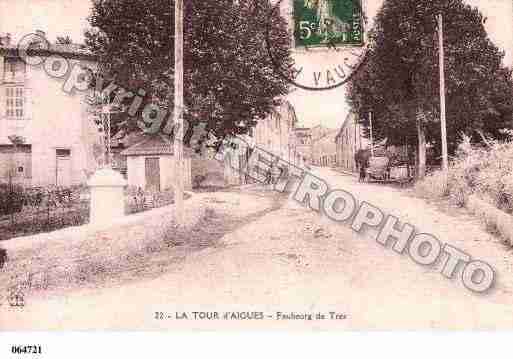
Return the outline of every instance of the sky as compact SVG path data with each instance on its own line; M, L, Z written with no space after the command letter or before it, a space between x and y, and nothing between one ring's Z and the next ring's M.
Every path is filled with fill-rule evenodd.
M36 30L41 30L46 32L48 41L55 41L57 36L68 35L76 42L83 42L83 32L88 26L87 18L90 12L91 4L90 0L0 0L0 32L7 32L11 33L13 37L18 39L27 34L32 33Z
M88 27L87 18L89 14L91 5L90 0L0 0L0 32L11 32L16 39L37 29L45 31L49 40L54 41L57 36L68 35L76 42L83 42L83 31ZM302 126L313 126L320 124L328 127L337 128L341 126L345 119L349 109L345 100L345 88L343 87L334 90L317 92L296 90L287 97L295 107ZM490 37L498 47L506 51L505 63L511 67L513 59L513 0L464 0L470 4L477 7L489 19L485 25ZM372 20L384 0L364 0L370 22L368 26L372 26Z

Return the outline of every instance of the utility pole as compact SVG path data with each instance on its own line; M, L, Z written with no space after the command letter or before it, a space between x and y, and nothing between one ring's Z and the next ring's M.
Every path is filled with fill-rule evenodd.
M447 138L446 115L446 109L445 86L444 44L443 25L443 15L440 13L438 16L438 29L439 47L439 51L440 85L440 109L441 129L442 151L442 168L444 173L447 181L448 167L448 151Z
M104 117L103 122L104 120L104 128L105 130L104 135L106 136L105 140L106 144L106 150L105 154L104 163L106 168L112 168L111 153L111 118L112 106L109 102L108 96L104 96L104 102L102 108Z
M354 161L355 159L356 154L358 150L358 142L357 135L358 123L358 119L356 115L354 117L354 136L353 140L354 142L353 151L353 155L351 161L351 162L355 164L355 165L352 165L352 170L357 170L356 165Z
M372 112L369 112L370 131L371 151L371 155L373 158L374 154L374 144L373 131L372 116Z
M184 176L183 171L183 139L184 135L183 126L183 110L184 106L183 89L184 70L183 67L183 0L175 0L175 20L174 43L175 68L174 69L174 147L174 164L175 173L174 177L175 183L174 189L175 209L175 221L178 226L184 225L184 187L183 180Z

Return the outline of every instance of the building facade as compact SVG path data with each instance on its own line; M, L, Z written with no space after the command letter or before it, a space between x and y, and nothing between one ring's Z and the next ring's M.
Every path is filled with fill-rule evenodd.
M26 186L46 186L51 185L66 186L77 185L85 182L88 176L95 168L97 147L101 139L85 98L89 93L75 91L71 93L64 90L65 75L59 78L54 75L62 70L66 62L68 75L75 65L94 67L94 60L77 45L59 45L51 44L40 58L44 63L37 66L30 65L20 57L15 45L11 43L9 34L0 37L0 181L5 182L12 178L14 182L20 183ZM22 144L14 145L10 139L14 137L22 139ZM44 38L44 33L40 32L38 38ZM64 61L47 61L58 58Z
M316 166L325 167L334 167L337 161L337 157L335 139L338 131L334 129L329 129L321 126L317 126L312 129L312 164Z
M358 170L355 159L356 154L359 150L368 148L368 140L363 137L363 130L362 125L358 123L358 117L352 112L347 116L345 121L338 132L335 139L336 147L337 166L347 171L355 172Z
M296 141L296 150L300 158L304 163L308 164L312 163L312 138L310 128L301 127L294 130Z
M174 167L174 152L173 145L169 139L160 134L156 135L140 135L141 141L121 152L121 155L126 157L127 165L127 173L128 185L132 187L141 188L145 190L155 192L171 190L176 182ZM191 170L191 151L186 148L183 158L183 184L185 189L189 191L192 187Z
M263 149L271 153L275 156L287 161L292 164L296 165L300 165L301 160L300 155L297 150L297 140L295 130L297 123L297 117L293 106L288 101L284 101L264 120L258 121L256 126L250 130L250 134L251 140L256 147Z
M249 132L241 137L247 145L243 148L239 148L235 151L227 151L231 154L225 158L225 182L230 185L237 185L251 182L247 175L247 169L248 161L252 148L257 148L266 151L274 158L279 158L297 167L302 167L304 164L303 158L297 149L297 140L295 130L297 122L297 118L294 108L289 102L284 100L278 107L276 107L266 119L258 121L255 127L249 129Z

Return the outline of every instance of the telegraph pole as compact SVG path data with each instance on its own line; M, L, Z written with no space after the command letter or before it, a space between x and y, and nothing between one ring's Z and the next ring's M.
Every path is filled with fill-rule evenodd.
M447 138L446 115L446 109L445 86L445 75L444 52L444 46L443 23L443 15L440 13L437 18L438 22L439 53L440 83L440 109L441 129L442 151L442 169L446 177L447 176L448 170L448 151Z
M183 0L175 0L175 20L174 43L175 68L174 69L174 147L174 165L175 173L174 177L175 183L174 189L175 207L175 221L178 226L184 225L184 186L183 181L184 177L183 168L183 111L184 106L183 89L184 70L183 65Z
M105 164L108 169L112 168L111 157L111 116L112 106L109 102L109 100L107 96L105 98L105 103L103 107L104 111L105 119L104 117L105 125L106 145Z
M374 154L374 144L373 131L372 116L372 112L369 112L370 131L371 151L371 155L373 158Z

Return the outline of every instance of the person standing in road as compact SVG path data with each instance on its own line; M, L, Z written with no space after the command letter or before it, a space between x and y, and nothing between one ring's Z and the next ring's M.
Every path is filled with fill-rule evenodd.
M359 182L365 182L366 174L366 166L364 161L361 161L359 165L360 168L359 173Z

